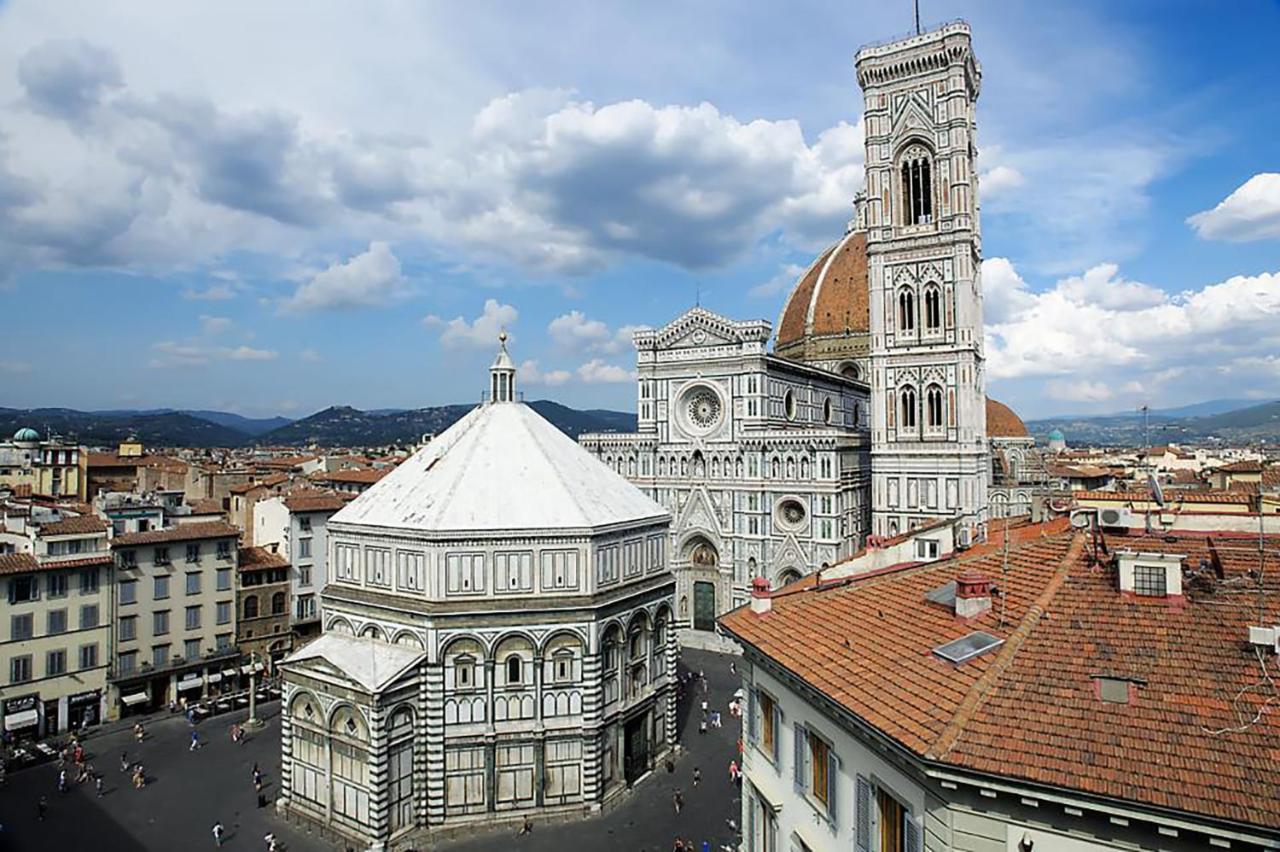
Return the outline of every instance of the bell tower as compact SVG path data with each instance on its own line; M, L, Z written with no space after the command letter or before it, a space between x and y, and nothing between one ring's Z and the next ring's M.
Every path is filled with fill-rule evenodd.
M976 541L986 533L989 458L986 437L980 239L975 162L975 108L981 77L967 22L956 22L891 43L863 47L854 60L865 101L866 199L861 211L866 225L870 326L873 533L893 536L944 517L960 517L964 536Z

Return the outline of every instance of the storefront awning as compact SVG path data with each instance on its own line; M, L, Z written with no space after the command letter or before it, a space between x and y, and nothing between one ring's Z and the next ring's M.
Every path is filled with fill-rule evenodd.
M121 700L126 706L134 706L148 702L148 695L144 691L123 696Z
M38 724L38 711L35 709L30 709L8 714L4 717L4 730L11 731L26 728Z
M208 683L216 683L222 680L222 673L213 673L208 676Z
M182 680L177 683L177 691L186 691L194 689L198 689L203 685L199 676L196 677Z

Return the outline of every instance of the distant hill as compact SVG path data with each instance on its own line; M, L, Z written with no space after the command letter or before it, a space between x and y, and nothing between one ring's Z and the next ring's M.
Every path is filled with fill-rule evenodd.
M110 446L134 435L147 446L182 446L201 447L242 445L248 436L243 432L187 413L172 411L95 413L60 408L21 409L0 408L0 434L8 439L18 428L29 426L44 435L51 433L91 446Z
M389 409L365 412L348 406L331 407L296 421L281 417L257 419L211 410L187 411L156 409L145 411L120 410L87 412L62 408L20 409L0 408L0 440L7 439L20 428L30 426L43 435L50 433L91 446L111 446L133 435L152 447L235 447L257 445L375 446L418 442L423 434L442 432L473 408L472 403L411 410ZM572 438L585 431L631 431L637 426L635 414L603 410L579 411L549 400L531 402L530 406Z
M1232 400L1219 400L1149 413L1146 440L1152 445L1214 441L1237 444L1270 443L1280 442L1280 401L1263 403L1249 402L1238 408L1222 410ZM1062 430L1069 444L1098 444L1139 447L1144 443L1143 415L1126 413L1121 415L1058 417L1027 421L1028 430L1041 439L1054 429Z
M363 411L347 406L331 407L259 436L257 442L263 444L342 446L365 446L416 442L425 434L439 434L473 409L472 403L410 410ZM529 402L531 407L553 424L572 437L588 431L626 431L636 428L635 414L602 410L580 411L549 400Z

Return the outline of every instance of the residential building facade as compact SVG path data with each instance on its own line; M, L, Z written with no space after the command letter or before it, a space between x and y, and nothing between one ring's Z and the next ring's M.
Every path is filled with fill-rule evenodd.
M307 490L296 490L288 494L258 501L254 507L254 537L259 546L276 548L290 564L291 625L295 634L303 641L316 637L320 630L320 593L328 579L326 526L329 518L349 501L349 497L330 492Z
M242 654L273 664L283 659L293 647L293 639L290 627L290 565L284 557L264 547L240 548L237 569L237 644Z
M210 686L222 683L225 670L233 666L240 654L236 644L238 529L223 522L211 522L119 535L111 541L115 559L114 630L114 654L111 664L112 716L157 708L182 698L192 701L210 693Z

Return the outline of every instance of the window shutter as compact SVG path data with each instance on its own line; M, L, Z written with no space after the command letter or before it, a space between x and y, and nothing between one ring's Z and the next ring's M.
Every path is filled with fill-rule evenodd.
M908 813L904 811L903 818L903 852L921 852L921 832L919 823Z
M856 846L859 852L869 852L871 844L871 785L864 776L858 775L855 780L856 836Z
M801 724L796 723L794 729L794 758L793 781L797 792L804 793L808 787L805 781L805 768L807 753L807 732Z
M747 691L746 723L747 731L747 741L754 744L757 738L757 724L756 715L758 704L755 688Z
M827 757L827 790L828 816L834 830L837 826L837 813L839 800L838 791L839 758L829 749Z
M775 701L772 708L774 737L773 736L772 753L771 758L776 767L779 761L780 739L780 733L782 729L781 711Z

